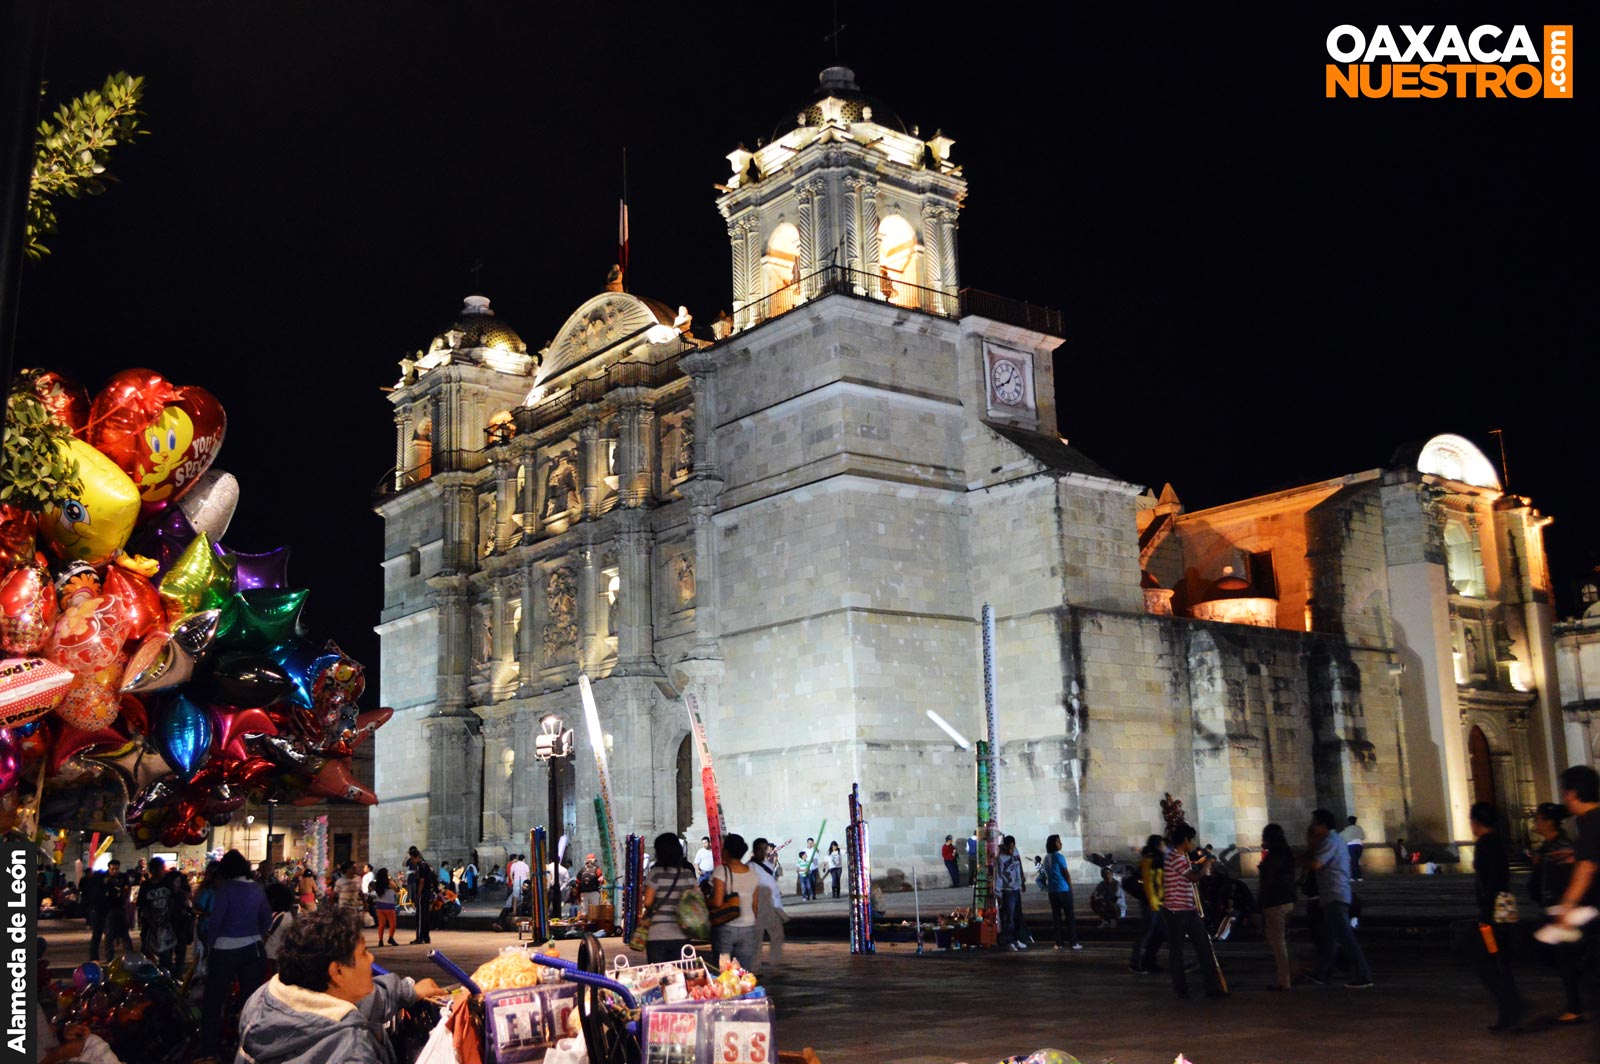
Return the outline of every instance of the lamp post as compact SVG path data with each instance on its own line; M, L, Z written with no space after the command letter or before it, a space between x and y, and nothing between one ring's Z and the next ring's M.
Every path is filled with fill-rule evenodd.
M551 847L552 862L559 867L560 858L559 847L562 826L558 802L557 761L572 756L574 751L573 732L567 727L564 719L554 713L541 719L541 733L536 737L535 758L545 764L548 770L548 789L549 843Z
M255 819L254 815L252 814L245 817L247 829L246 834L246 846L245 848L247 856L251 849L252 835L252 830Z

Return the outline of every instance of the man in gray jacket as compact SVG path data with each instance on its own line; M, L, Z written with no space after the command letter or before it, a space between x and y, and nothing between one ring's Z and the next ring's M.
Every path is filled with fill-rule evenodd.
M299 916L288 933L279 957L279 972L252 995L243 1008L239 1023L241 1034L237 1063L261 1064L395 1064L396 1057L383 1026L403 1008L421 999L439 998L444 993L432 979L417 981L391 974L375 977L357 911L323 908Z

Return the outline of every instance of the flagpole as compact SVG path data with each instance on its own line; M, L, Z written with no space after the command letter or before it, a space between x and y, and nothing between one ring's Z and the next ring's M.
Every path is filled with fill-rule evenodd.
M621 273L623 291L628 291L629 251L629 233L627 195L627 153L625 144L622 149L622 188L619 206L618 263Z

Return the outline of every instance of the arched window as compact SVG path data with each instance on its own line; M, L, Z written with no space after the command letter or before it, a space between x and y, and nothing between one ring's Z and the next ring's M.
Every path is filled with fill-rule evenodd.
M920 293L915 289L922 284L921 258L922 248L911 225L899 214L889 214L879 222L879 276L876 295L898 305L912 307L920 306Z
M413 483L428 479L431 475L431 462L433 450L431 418L423 418L417 425L409 442L408 482Z
M1470 730L1468 740L1468 749L1474 798L1476 802L1496 802L1496 792L1494 771L1489 742L1481 728L1475 725Z
M1451 521L1445 526L1444 535L1448 575L1458 594L1470 597L1483 597L1487 594L1477 538L1461 521Z
M792 309L798 301L800 270L799 254L800 250L799 232L793 224L785 222L778 225L772 233L763 262L763 294L769 297L765 317L772 317Z

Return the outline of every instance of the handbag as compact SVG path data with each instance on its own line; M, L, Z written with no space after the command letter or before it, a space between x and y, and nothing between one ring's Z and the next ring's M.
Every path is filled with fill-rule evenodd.
M678 926L688 940L703 941L710 937L710 918L707 900L700 889L686 890L679 900L677 912Z
M739 918L742 911L741 901L738 892L725 892L723 903L710 906L710 922L713 927L726 925ZM733 874L730 866L725 864L724 869L727 874L726 885L731 888Z
M1518 904L1515 895L1508 891L1500 891L1495 896L1492 915L1494 924L1513 924L1519 921Z

